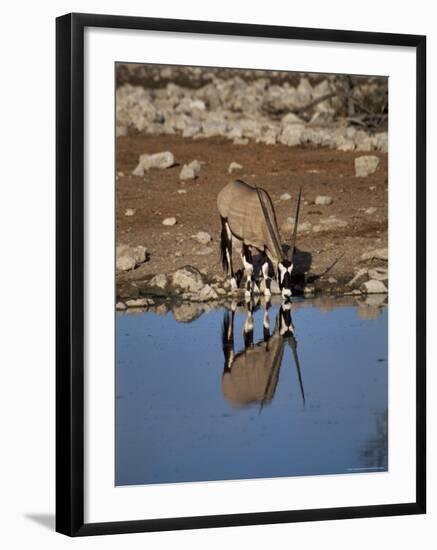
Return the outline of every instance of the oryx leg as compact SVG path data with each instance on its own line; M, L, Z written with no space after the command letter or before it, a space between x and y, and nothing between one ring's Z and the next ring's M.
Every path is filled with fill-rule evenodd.
M221 248L222 264L227 273L230 273L231 277L231 289L237 289L237 284L233 268L232 257L232 240L233 238L231 230L226 218L221 217L222 228L221 239Z
M232 310L230 315L228 311L226 311L223 321L223 325L222 336L223 334L222 347L225 361L224 368L225 372L231 370L234 359L234 320L235 312Z
M294 334L295 328L293 323L291 314L292 304L288 302L282 305L279 312L279 331L282 336L289 333Z
M264 341L267 342L270 338L270 322L268 310L269 310L271 304L269 299L266 299L264 308L263 321L263 333Z
M271 279L269 275L270 268L270 264L268 258L266 254L264 254L263 261L261 268L264 282L264 294L267 298L271 296Z
M242 261L246 278L245 289L246 296L250 296L253 292L260 292L254 280L254 269L252 255L249 246L243 243L242 251L241 253Z
M245 346L245 350L246 349L253 345L253 333L254 327L253 310L253 306L250 300L247 304L247 316L243 326L243 337Z

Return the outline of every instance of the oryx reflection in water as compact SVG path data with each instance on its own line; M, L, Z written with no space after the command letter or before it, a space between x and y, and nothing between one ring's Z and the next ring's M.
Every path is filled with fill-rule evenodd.
M288 302L281 305L277 314L273 332L271 332L269 314L270 302L266 301L264 308L263 323L263 338L259 341L254 343L254 320L253 315L258 306L251 301L247 302L247 316L244 323L243 330L244 349L236 353L234 343L234 323L236 304L232 307L230 312L225 310L222 331L222 347L225 361L222 379L222 390L225 397L233 406L242 407L256 403L260 403L260 412L265 404L271 402L275 394L284 353L285 343L289 345L293 355L303 404L305 404L305 396L300 365L297 350L297 344L291 314L292 304Z

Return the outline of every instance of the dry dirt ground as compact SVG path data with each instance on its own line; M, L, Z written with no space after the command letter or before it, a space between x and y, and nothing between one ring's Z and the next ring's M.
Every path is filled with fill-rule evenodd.
M130 135L117 138L116 224L117 230L117 243L146 246L149 260L132 271L117 274L118 287L126 281L142 281L157 273L169 274L186 265L194 266L210 277L222 274L219 258L220 221L216 205L216 197L221 188L230 181L238 178L265 188L271 195L275 207L283 243L290 242L291 230L281 229L287 218L294 216L298 188L302 185L302 202L299 222L310 222L313 226L332 216L347 222L347 226L323 232L309 231L298 235L297 243L296 270L319 290L328 293L340 294L347 290L346 284L363 264L361 257L364 252L387 247L387 200L388 196L387 153L373 153L381 159L377 172L365 178L355 177L354 158L370 153L354 152L343 152L331 149L258 144L236 145L223 138L189 139L174 135ZM132 175L140 154L172 151L177 165L164 170L150 169L142 178ZM181 167L195 159L202 163L199 178L182 183L179 179ZM197 255L205 248L191 237L199 231L208 231L213 239L209 246L214 250L206 255ZM329 195L334 201L328 207L313 204L317 195ZM243 168L230 175L227 170L231 162L238 162ZM177 224L171 227L162 225L163 218L175 216ZM279 200L282 193L290 193L292 200ZM126 209L135 209L135 216L125 216ZM324 275L314 280L314 276L323 274L337 259L335 265ZM235 265L240 267L242 262L236 257ZM372 207L377 210L366 213Z

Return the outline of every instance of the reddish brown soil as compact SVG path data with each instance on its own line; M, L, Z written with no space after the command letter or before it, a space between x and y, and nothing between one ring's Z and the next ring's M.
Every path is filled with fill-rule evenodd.
M344 285L361 265L360 258L363 252L387 246L387 154L375 153L381 161L376 173L366 178L354 177L354 158L370 153L344 152L320 148L292 148L281 145L267 146L263 144L234 145L227 140L216 138L193 140L175 136L149 136L137 135L117 138L117 243L147 246L149 260L133 271L118 275L118 280L140 280L157 273L170 273L183 265L192 265L211 275L222 274L218 258L220 222L216 206L216 197L220 189L233 178L240 178L264 187L270 193L274 203L280 228L289 216L293 217L299 185L303 188L300 222L310 221L313 225L332 215L349 223L347 227L321 233L310 232L298 236L297 247L300 251L301 271L319 275L343 254L341 259L317 284L322 288L330 288L334 291ZM151 169L143 178L131 175L141 153L154 153L171 150L178 165L165 170ZM198 179L182 183L178 180L182 165L195 159L203 163ZM194 253L203 247L190 237L201 230L209 232L214 237L210 245L215 251L207 256L199 256ZM329 195L335 200L331 206L315 206L314 201L317 195ZM162 219L175 216L178 223L172 227L162 226ZM227 168L233 160L244 167L230 175ZM292 194L292 200L283 201L278 198L285 192ZM136 215L129 217L124 215L127 208L136 209ZM376 213L367 214L363 211L370 207L377 207ZM290 239L290 233L281 232L284 243ZM186 189L187 194L178 194L179 189Z

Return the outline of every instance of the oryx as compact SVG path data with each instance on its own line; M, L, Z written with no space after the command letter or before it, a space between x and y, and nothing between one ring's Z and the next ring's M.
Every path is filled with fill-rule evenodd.
M242 250L241 255L246 277L246 294L250 295L256 288L254 278L254 269L251 251L251 246L263 254L262 271L265 287L265 294L270 295L269 261L273 264L274 275L277 279L283 298L291 297L291 275L292 271L301 195L301 188L298 196L292 241L288 257L283 251L275 212L272 201L267 191L259 187L250 185L238 179L226 185L219 193L217 199L217 204L221 219L222 228L221 237L221 257L224 270L231 275L231 282L232 288L237 288L232 259L232 240L236 239L242 242Z
M235 311L225 312L222 331L222 346L224 357L224 369L222 377L222 391L227 400L234 406L245 406L255 403L259 403L261 408L273 399L279 378L279 374L283 358L285 343L288 343L292 351L296 368L302 401L305 405L305 397L293 325L291 317L291 303L287 302L281 306L278 311L274 330L271 335L267 308L264 313L263 324L263 337L258 343L253 343L253 309L249 306L246 321L243 328L244 350L234 353L234 323Z

